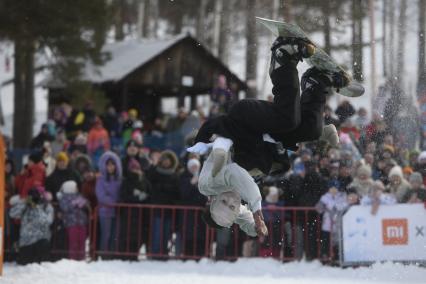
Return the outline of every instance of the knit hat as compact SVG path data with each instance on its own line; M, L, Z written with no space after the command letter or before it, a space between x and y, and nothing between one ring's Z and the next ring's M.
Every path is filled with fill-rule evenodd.
M199 160L194 158L189 160L188 160L187 164L187 168L189 169L196 165L196 166L200 167L201 165Z
M277 203L279 198L279 192L278 188L274 186L270 186L268 190L268 194L266 195L265 200L270 203Z
M238 217L239 213L239 209L234 211L232 210L226 205L222 202L223 195L231 194L232 195L236 195L233 197L238 198L240 198L240 196L234 192L223 192L218 195L212 198L212 202L210 206L210 210L211 216L215 223L219 225L219 226L226 227L230 228L235 221Z
M129 109L128 114L131 118L132 117L136 118L138 115L138 111L136 109L132 108L133 109Z
M423 183L423 179L422 175L418 172L414 172L410 175L409 180L410 183L416 182Z
M63 195L66 194L74 194L78 192L77 182L76 184L76 182L72 180L69 180L62 183L60 190L56 193L56 197L58 200L62 199Z
M68 163L69 161L68 155L64 152L59 152L56 157L56 161L59 162L64 161L62 162Z
M370 178L372 174L372 171L370 166L368 165L362 165L358 167L357 172L357 176L365 175L366 176Z
M67 180L69 181L65 181L62 185L60 191L66 194L77 193L78 191L77 183L76 182L72 180Z
M418 161L419 163L426 162L426 151L422 151L419 155L418 157Z
M394 166L390 171L388 177L391 178L393 176L400 176L398 177L403 178L403 174L402 169L400 166Z

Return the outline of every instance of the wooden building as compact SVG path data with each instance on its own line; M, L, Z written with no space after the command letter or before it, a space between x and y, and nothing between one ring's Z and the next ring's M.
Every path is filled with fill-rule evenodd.
M134 107L140 110L146 119L153 119L160 111L162 98L177 98L181 107L184 102L184 97L190 97L191 109L195 108L197 96L208 94L215 85L217 79L220 74L226 75L229 87L237 94L247 89L247 85L233 73L216 57L209 52L206 48L190 35L181 35L170 39L132 40L106 44L103 49L111 57L104 65L96 67L89 63L85 65L83 79L102 91L113 105L119 110L125 110L130 107ZM61 86L53 83L47 83L46 86L49 90L49 105L59 104L64 98Z

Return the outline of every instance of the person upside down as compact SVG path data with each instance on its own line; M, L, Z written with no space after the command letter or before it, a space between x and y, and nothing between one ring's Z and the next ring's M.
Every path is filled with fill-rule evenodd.
M201 171L198 186L200 192L211 199L202 218L212 227L231 227L235 222L247 235L265 237L268 233L261 210L261 195L253 176L266 175L279 171L286 171L289 167L286 149L297 150L297 143L306 141L321 140L335 148L339 141L336 128L332 125L323 126L323 114L327 95L332 89L345 87L349 83L349 79L337 73L331 74L312 67L305 72L301 79L301 96L297 66L298 62L314 54L315 46L301 39L277 37L271 48L272 53L269 73L272 81L274 98L273 102L250 99L241 100L230 109L229 113L207 121L200 128L195 139L195 144L186 151L208 156ZM246 202L246 206L240 204L242 200Z

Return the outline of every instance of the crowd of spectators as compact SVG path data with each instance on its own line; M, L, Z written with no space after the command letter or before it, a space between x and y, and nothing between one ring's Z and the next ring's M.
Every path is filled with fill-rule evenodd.
M113 106L109 106L104 114L98 115L93 108L93 103L88 102L81 111L67 104L55 107L50 118L30 143L31 153L20 170L16 171L14 156L10 156L6 163L7 238L12 245L6 260L17 260L20 264L56 259L48 254L52 233L56 234L56 246L69 249L68 258L80 260L85 258L85 244L88 234L87 228L94 209L98 207L99 229L99 247L102 251L126 249L133 252L140 251L140 239L151 240L150 251L153 255L168 247L171 239L182 243L175 248L177 253L203 255L205 247L194 244L192 236L196 235L199 244L205 237L205 225L193 213L188 215L185 235L190 236L185 239L175 236L170 214L156 209L139 214L136 208L117 214L115 209L103 204L138 204L204 206L208 199L197 191L197 180L203 160L200 156L143 145L146 135L161 137L171 131L183 131L184 145L190 145L197 129L209 116L199 110L190 112L180 109L175 117L164 116L149 123L142 121L138 109L133 108L118 114ZM332 148L314 141L300 144L297 152L289 152L291 167L288 172L264 178L260 185L266 222L272 225L272 239L258 240L243 239L238 250L241 255L278 256L283 253L291 254L296 258L315 259L330 252L330 244L337 250L336 221L351 205L359 204L371 207L371 214L376 214L381 205L401 203L417 203L426 201L426 152L401 147L384 120L374 113L370 120L364 107L357 110L347 101L343 101L334 111L327 106L324 115L324 124L335 124L339 131L340 148ZM212 96L213 105L209 114L213 116L228 110L234 98L229 91L219 88ZM216 234L216 258L224 257L234 244L231 240L232 229L221 229ZM303 214L288 212L284 221L270 209L278 207L309 207L315 209ZM116 242L120 233L127 234L128 242L124 245ZM320 221L321 235L317 233L319 214L323 217Z

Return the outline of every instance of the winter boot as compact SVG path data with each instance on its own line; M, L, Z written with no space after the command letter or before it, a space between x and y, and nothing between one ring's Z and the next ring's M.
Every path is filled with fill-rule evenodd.
M325 126L324 125L321 136L319 138L320 141L324 141L328 142L330 146L334 148L338 147L339 142L339 138L338 133L335 126L332 124L330 124Z
M291 61L297 64L300 60L301 62L303 58L307 58L313 55L315 51L315 45L308 41L300 38L286 37L279 36L272 45L271 49L272 53L269 73L271 74L276 69L286 64L286 62Z
M214 140L213 144L213 148L212 153L213 158L212 177L215 177L221 170L225 165L227 163L228 157L229 152L233 144L232 140L222 137L218 137Z
M301 80L301 84L302 92L310 88L314 89L321 88L328 92L330 88L334 88L339 89L345 87L349 84L350 79L342 72L334 72L334 73L321 70L315 67L310 67L303 75Z

